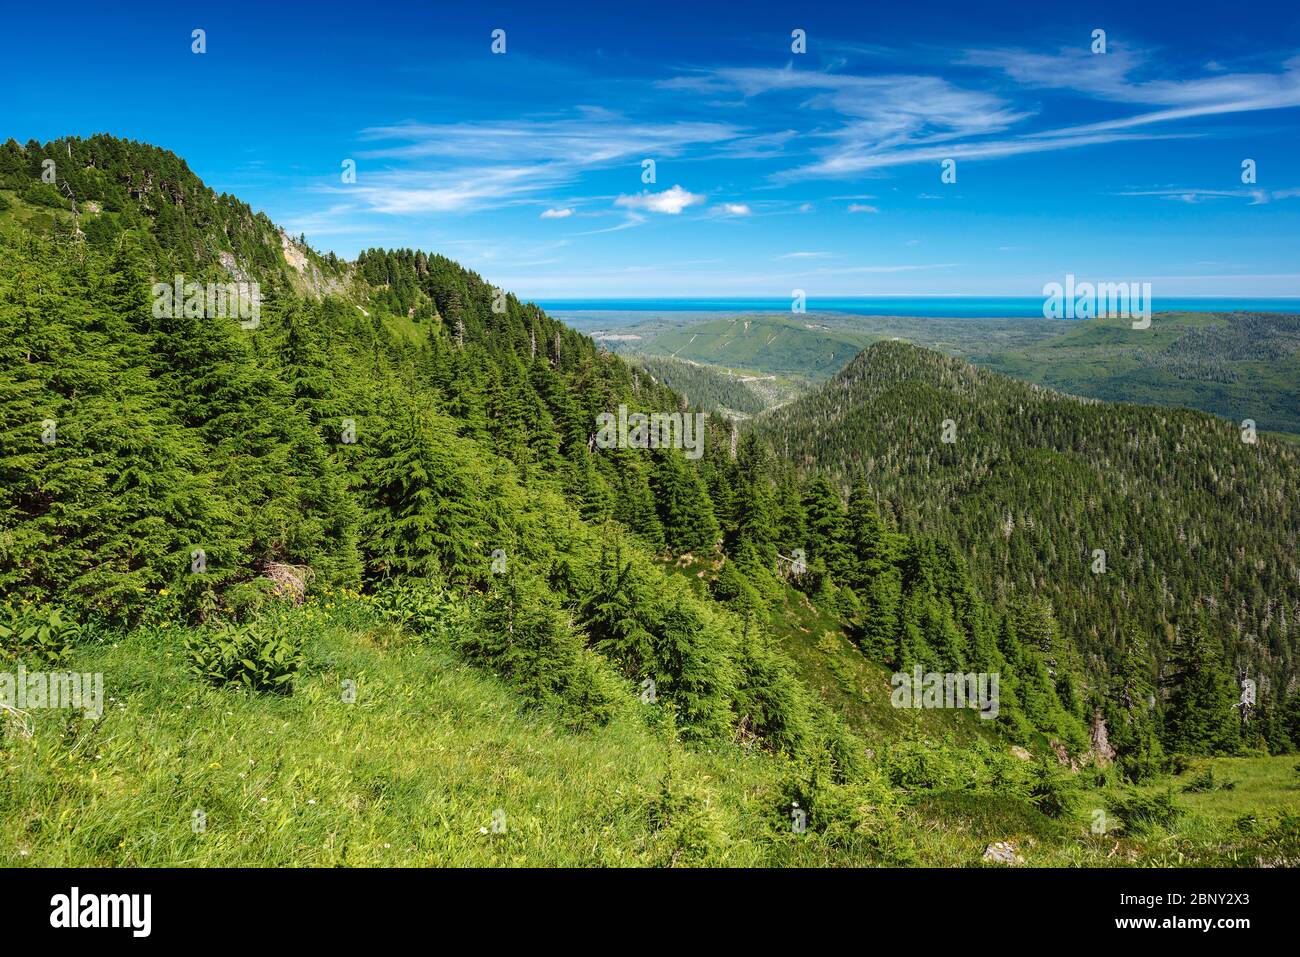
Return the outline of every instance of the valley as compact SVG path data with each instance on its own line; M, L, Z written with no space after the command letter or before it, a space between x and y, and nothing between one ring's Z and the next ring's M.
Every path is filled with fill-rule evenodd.
M1249 418L1258 430L1296 438L1300 432L1300 306L1296 312L1242 313L1156 312L1149 329L1135 330L1126 319L1051 320L1027 318L990 319L976 316L957 319L859 316L845 313L812 313L800 316L755 313L716 317L709 314L665 312L647 320L644 313L570 313L579 328L590 328L604 348L643 363L687 362L726 378L706 390L718 409L749 414L756 403L765 408L781 405L840 371L865 345L882 340L901 340L963 358L983 367L1064 392L1103 400L1200 409L1239 423ZM773 376L777 385L750 396L744 377Z
M102 674L103 714L5 703L0 720L0 861L13 866L1293 866L1300 860L1295 759L1300 740L1297 447L1279 435L1294 424L1295 316L1157 314L1149 330L1026 319L916 319L825 314L564 321L437 251L367 247L350 260L318 251L233 197L215 194L171 151L100 134L0 147L0 647L5 671ZM259 320L155 307L154 287L256 284ZM998 696L984 708L894 705L895 678L918 670ZM621 436L632 418L693 425L683 448ZM80 208L29 183L52 156ZM1247 441L1237 417L1259 422Z

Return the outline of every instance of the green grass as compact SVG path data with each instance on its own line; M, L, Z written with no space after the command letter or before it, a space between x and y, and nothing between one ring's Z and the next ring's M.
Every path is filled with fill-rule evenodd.
M802 671L873 745L871 780L884 781L890 760L903 746L922 756L932 781L889 790L849 788L832 792L806 835L789 828L789 765L783 758L728 742L690 749L677 741L661 708L637 702L633 689L611 724L595 732L569 733L547 711L527 710L503 683L444 648L418 641L380 618L365 599L333 595L281 613L307 640L307 663L291 695L253 694L204 684L188 668L182 626L148 627L79 645L68 668L104 673L105 711L99 722L71 711L34 710L19 720L0 715L0 866L859 866L906 861L933 866L977 866L988 842L1012 840L1031 866L1297 862L1294 837L1278 837L1277 816L1297 811L1296 758L1215 759L1215 774L1236 782L1233 790L1182 795L1181 788L1199 769L1149 787L1172 788L1185 813L1171 830L1136 836L1090 834L1089 811L1123 789L1084 791L1074 815L1054 821L1035 809L1019 776L1000 791L970 754L1005 754L1005 747L951 713L906 716L884 710L871 686L884 672L810 627L827 624L793 598L794 619L772 610ZM356 703L343 701L343 681L355 681ZM505 833L492 832L497 809L504 812ZM201 832L192 826L196 809L207 815Z
M361 615L319 611L300 613L312 634L309 668L291 696L253 695L205 686L189 674L176 628L137 631L113 645L81 649L72 667L105 674L106 711L100 723L54 710L34 714L36 732L29 741L8 732L1 755L7 785L0 799L0 866L479 865L611 865L668 863L676 856L719 864L757 864L762 829L751 805L757 759L737 749L725 754L693 753L661 738L635 713L624 713L598 735L560 733L545 713L523 713L516 698L491 676ZM689 811L710 818L706 846L650 824L650 809L670 768L705 789ZM342 702L343 679L356 681L356 703ZM206 831L195 834L191 819L196 808L206 813ZM505 811L506 833L491 833L496 809Z

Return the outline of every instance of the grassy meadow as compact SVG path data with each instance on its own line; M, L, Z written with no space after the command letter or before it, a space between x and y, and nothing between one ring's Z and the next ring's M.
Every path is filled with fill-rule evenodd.
M128 632L90 632L62 667L104 674L104 713L98 721L73 711L48 709L5 714L0 745L0 866L852 866L867 865L980 866L989 843L1011 841L1027 866L1295 865L1300 859L1300 777L1294 757L1199 760L1139 792L1172 795L1177 819L1135 825L1111 810L1111 833L1091 833L1092 808L1111 808L1130 792L1087 771L1070 776L1071 807L1050 817L1019 770L1031 768L971 731L935 724L882 728L894 736L871 751L873 785L848 787L803 779L790 763L742 739L688 747L678 741L670 710L640 701L631 688L611 723L595 731L567 732L546 709L529 709L498 677L466 663L436 640L411 634L378 612L372 600L348 591L269 612L302 638L305 659L289 695L212 686L191 668L185 640L199 630L162 621ZM800 799L809 816L803 833L791 825L791 809ZM852 721L871 740L871 705ZM1212 769L1214 788L1186 791ZM832 665L827 682L855 680Z

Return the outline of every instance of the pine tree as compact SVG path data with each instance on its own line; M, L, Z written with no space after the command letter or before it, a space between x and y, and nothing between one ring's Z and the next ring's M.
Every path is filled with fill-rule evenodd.
M450 424L435 413L394 400L375 440L375 454L365 467L367 498L364 547L372 573L379 575L443 576L454 581L471 581L483 574L486 530L482 495L487 483L471 469L472 453L467 445L455 438Z
M708 496L698 475L688 467L680 453L675 450L661 450L655 453L656 459L652 482L652 487L667 548L677 552L712 553L720 532Z
M823 476L817 476L805 487L803 504L806 516L807 538L806 550L810 560L821 559L832 575L847 581L849 549L847 544L848 534L843 502L828 479Z
M1167 700L1165 708L1164 744L1171 753L1200 754L1231 754L1237 750L1240 736L1239 718L1236 709L1238 695L1234 684L1223 664L1219 650L1206 633L1204 623L1199 622L1180 630L1171 658Z

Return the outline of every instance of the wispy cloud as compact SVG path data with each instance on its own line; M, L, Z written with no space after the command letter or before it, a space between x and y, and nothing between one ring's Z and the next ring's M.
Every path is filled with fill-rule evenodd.
M919 271L949 269L959 267L961 263L934 263L932 264L881 265L868 265L837 267L820 267L810 273L813 275L825 275L886 274Z
M361 139L377 145L358 154L358 179L345 190L377 212L392 214L461 212L535 200L536 195L570 185L587 172L624 163L639 163L642 158L672 158L698 147L757 150L778 140L748 138L745 131L731 123L703 121L638 122L601 107L584 107L567 116L506 121L462 122L441 124L407 123L363 129Z
M966 64L994 68L1026 87L1064 90L1115 103L1152 106L1160 109L1059 130L1047 135L1066 136L1101 133L1184 119L1300 106L1300 56L1291 56L1276 73L1228 73L1219 65L1207 66L1203 75L1171 80L1165 76L1171 63L1167 57L1154 61L1155 57L1118 48L1100 56L1081 49L1067 49L1051 55L1020 49L968 50L962 59ZM1143 79L1145 72L1157 73L1159 78Z
M726 68L662 81L661 88L714 93L731 90L747 99L780 94L802 96L801 108L831 112L844 119L839 127L815 134L819 140L829 140L831 145L817 149L820 159L785 174L789 177L847 175L872 167L863 163L864 156L881 156L916 145L944 143L1004 131L1032 114L1016 108L997 95L986 91L961 88L939 77L920 75L892 75L864 76L823 71L797 70L789 66L782 68Z
M859 75L823 70L742 67L702 70L661 82L660 88L711 94L733 93L746 102L760 97L785 95L799 97L798 108L834 116L839 124L812 132L812 159L775 174L778 181L856 176L902 165L936 163L946 159L983 160L1152 139L1201 135L1197 131L1155 132L1144 127L1190 118L1300 106L1300 55L1285 61L1277 73L1233 73L1220 68L1184 79L1142 78L1147 59L1130 51L1115 49L1101 56L1076 48L1049 55L1021 49L965 50L952 55L961 65L999 72L1019 85L1010 91L960 86L944 78L920 74ZM1030 129L1027 120L1041 120L1041 104L1021 105L1008 98L1021 91L1055 89L1114 104L1144 105L1158 108L1090 123Z
M1257 188L1230 189L1163 188L1159 189L1122 191L1117 195L1128 196L1151 196L1180 201L1191 204L1220 199L1249 199L1248 205L1265 205L1273 201L1300 197L1300 188L1291 188L1276 190Z
M584 231L574 234L578 236L596 235L621 231L641 225L646 221L644 217L636 213L631 213L625 220L614 226L591 230Z

